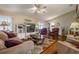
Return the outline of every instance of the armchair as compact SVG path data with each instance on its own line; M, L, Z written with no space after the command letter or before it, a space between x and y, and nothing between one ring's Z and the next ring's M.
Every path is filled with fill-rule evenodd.
M58 36L59 30L59 28L54 28L53 27L52 32L49 32L49 36L50 36L54 39L58 39L59 34Z

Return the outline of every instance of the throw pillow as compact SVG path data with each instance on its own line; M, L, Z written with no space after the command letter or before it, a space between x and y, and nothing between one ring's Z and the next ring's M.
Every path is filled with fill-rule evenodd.
M6 40L5 43L5 45L7 48L15 46L21 44L23 42L16 40Z
M0 32L0 39L3 40L7 40L8 38L7 34L1 31Z
M7 48L6 47L4 41L0 39L0 50Z
M24 42L22 40L16 37L12 37L14 38L10 38L6 40L16 40L22 42Z
M11 38L16 37L16 33L12 32L4 31L2 31L8 35L8 38Z

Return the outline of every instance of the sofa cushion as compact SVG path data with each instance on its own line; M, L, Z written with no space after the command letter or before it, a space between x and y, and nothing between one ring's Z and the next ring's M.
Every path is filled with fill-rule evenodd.
M4 31L2 31L8 35L8 38L11 38L16 37L16 33L12 32Z
M1 31L0 32L0 39L3 40L7 40L8 38L7 34Z
M23 42L16 40L6 40L5 43L5 45L7 48L15 46L21 44Z
M14 38L10 38L6 40L16 40L22 42L24 42L22 40L16 37L12 37Z
M6 49L5 42L4 41L0 39L0 50L4 49L5 47Z

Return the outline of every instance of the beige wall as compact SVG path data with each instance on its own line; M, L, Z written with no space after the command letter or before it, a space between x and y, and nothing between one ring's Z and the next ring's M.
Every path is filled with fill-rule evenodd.
M13 13L5 12L0 11L0 17L12 17L13 21L15 24L19 24L24 22L24 19L28 19L31 20L32 23L36 23L40 20L38 19L37 19L31 16L30 18L30 16L22 15L18 15Z
M26 19L32 20L30 22L28 21L26 22L31 23L37 24L39 21L40 20L33 17L23 15L19 15L12 13L8 12L4 12L0 10L0 17L12 17L13 23L13 30L15 30L15 25L18 24L22 24L26 21L23 20Z
M76 20L76 16L75 11L74 11L67 13L56 18L50 20L49 22L52 23L60 23L60 25L62 28L66 28L66 30L69 29L70 26L72 22L74 22Z
M23 16L13 16L14 23L17 24L24 23L24 21L25 23L24 19L28 19L32 21L25 21L28 22L33 23L37 23L38 21L38 19L35 19L31 17Z
M16 15L18 16L13 16L13 18L14 28L13 26L15 32L15 25L20 24L24 24L24 22L28 23L32 23L37 24L39 22L38 19L36 19L32 17L23 16L19 15L20 16ZM26 21L23 19L28 19L32 21Z
M65 27L65 28L69 28L70 25L71 25L72 22L75 21L75 12L74 11L67 13L63 15L58 17L50 20L49 22L51 22L51 23L60 23L61 27L64 28ZM4 12L0 10L0 17L6 17L6 16L9 16L12 17L14 25L16 24L21 24L24 23L24 19L29 19L32 20L31 23L38 23L40 20L33 17L25 16L25 15L18 15L13 13L9 13L9 12ZM45 23L44 21L41 21L41 22ZM14 29L14 26L13 26L13 29ZM46 22L46 23L48 23Z

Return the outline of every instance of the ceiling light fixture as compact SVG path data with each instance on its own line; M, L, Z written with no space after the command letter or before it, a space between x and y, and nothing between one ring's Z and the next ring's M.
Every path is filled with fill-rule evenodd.
M47 7L41 4L36 4L32 5L35 7L28 9L31 11L33 12L31 13L39 14L43 14L47 12L46 9Z

